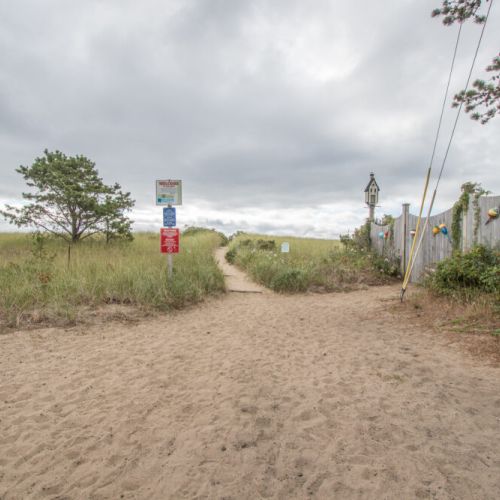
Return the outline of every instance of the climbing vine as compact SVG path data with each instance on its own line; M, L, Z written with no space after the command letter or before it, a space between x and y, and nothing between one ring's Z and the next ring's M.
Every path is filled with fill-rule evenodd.
M478 242L478 238L479 228L481 224L481 210L479 204L479 198L483 195L487 195L492 192L485 190L478 185L478 189L475 191L472 202L474 211L473 215L474 215L473 241L475 246Z
M452 247L455 252L461 250L462 230L462 222L463 216L467 213L471 196L472 194L472 203L474 210L474 216L473 239L475 245L477 242L478 233L481 220L481 214L479 204L479 197L490 192L482 188L480 183L465 182L461 187L462 193L456 203L454 204L452 214L451 233Z

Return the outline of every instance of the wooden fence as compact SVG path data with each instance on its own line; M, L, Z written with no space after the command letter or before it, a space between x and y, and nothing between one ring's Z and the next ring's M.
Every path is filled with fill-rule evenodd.
M391 258L400 258L401 272L404 273L408 264L409 255L413 239L412 231L416 228L418 217L409 213L409 204L403 204L402 213L394 222L393 226L381 225L375 222L371 224L370 236L373 248L381 254ZM423 238L421 247L414 264L410 281L419 282L427 269L441 260L452 255L452 208L442 213L431 216ZM486 225L488 210L500 206L500 196L481 196L478 200L478 211L476 211L471 199L468 209L462 216L461 225L460 246L462 251L467 251L475 244L481 244L494 248L500 248L500 218L495 219ZM448 231L448 237L441 233L434 236L432 232L433 227L444 223ZM420 229L424 228L425 218L422 218Z

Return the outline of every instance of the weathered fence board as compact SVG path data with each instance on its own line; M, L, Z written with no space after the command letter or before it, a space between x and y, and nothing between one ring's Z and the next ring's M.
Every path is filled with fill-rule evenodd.
M414 263L411 277L411 281L420 281L428 268L452 254L451 230L453 209L450 209L439 214L431 216L424 235L421 246ZM405 272L409 259L410 249L413 242L411 231L416 229L418 217L409 213L409 205L404 203L401 215L395 219L392 229L392 235L388 238L381 238L379 234L389 232L391 227L372 223L370 233L372 246L379 254L399 258L401 263L401 272ZM500 247L500 217L486 225L484 224L488 219L487 210L500 206L500 196L483 196L478 199L479 219L475 215L475 207L471 199L468 210L462 216L462 229L461 248L464 252L470 249L476 244L482 244L493 248ZM448 230L448 237L441 233L434 236L431 229L444 223ZM425 223L425 217L421 222L421 231Z

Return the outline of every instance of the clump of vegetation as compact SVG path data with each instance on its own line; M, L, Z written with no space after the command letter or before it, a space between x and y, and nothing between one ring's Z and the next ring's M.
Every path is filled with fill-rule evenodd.
M464 214L466 214L469 208L469 204L472 196L472 200L474 209L474 227L473 231L474 241L476 244L478 234L479 226L481 223L481 215L479 205L479 199L481 196L489 194L490 192L486 190L479 183L467 182L461 186L462 193L453 207L452 214L451 233L452 247L455 252L460 251L462 242L462 218Z
M228 237L223 233L214 229L210 229L202 227L195 226L191 226L186 228L182 232L183 236L192 236L201 234L206 233L210 233L215 234L219 237L220 241L220 246L227 246L229 242Z
M465 300L475 299L479 294L493 294L500 302L500 252L478 244L470 251L466 253L456 253L451 257L438 263L434 272L426 278L426 286L438 294Z
M72 260L68 267L66 259L66 248L62 240L37 233L34 237L20 234L5 234L0 236L0 327L10 327L23 326L35 323L74 323L87 311L109 304L127 305L146 310L155 309L165 311L176 309L198 302L210 295L225 291L224 278L214 259L213 252L220 244L220 236L210 230L182 236L180 253L174 256L174 271L171 279L167 278L166 256L160 252L158 235L148 233L137 234L133 241L128 243L117 241L106 244L103 239L90 238L73 246Z
M226 260L237 265L243 269L257 282L275 291L283 293L293 293L309 291L336 291L354 289L360 286L387 283L390 275L397 274L397 266L383 257L378 257L369 250L369 228L364 226L351 237L341 237L341 241L298 238L282 238L275 237L267 239L263 236L243 234L233 238L226 254ZM280 246L286 240L290 245L290 253L281 253Z

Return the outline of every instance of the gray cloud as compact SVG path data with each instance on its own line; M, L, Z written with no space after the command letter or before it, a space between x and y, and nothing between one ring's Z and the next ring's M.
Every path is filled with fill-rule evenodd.
M28 164L46 148L90 156L107 182L118 181L137 198L137 227L148 228L159 210L152 205L155 178L183 178L187 222L216 221L219 228L242 226L264 230L320 234L352 228L364 218L363 191L370 171L375 171L381 188L381 210L398 210L402 200L417 204L429 160L456 31L429 17L438 0L390 0L381 5L365 0L356 3L334 2L213 0L73 2L24 0L0 5L0 202L11 201L24 189L21 177L13 171L20 164ZM500 119L483 127L462 116L437 201L438 208L446 208L457 198L462 182L475 180L496 193L500 190L498 171ZM466 25L452 90L461 90L479 31L477 26ZM315 210L321 220L331 217L324 207L331 206L343 214L335 225L323 230L317 223L296 228L291 209ZM478 77L498 49L495 36L500 26L500 14L493 10L475 73ZM249 206L258 211L281 210L281 217L269 225L243 219ZM449 133L454 111L447 107L442 139ZM436 160L438 170L444 149L441 145Z

